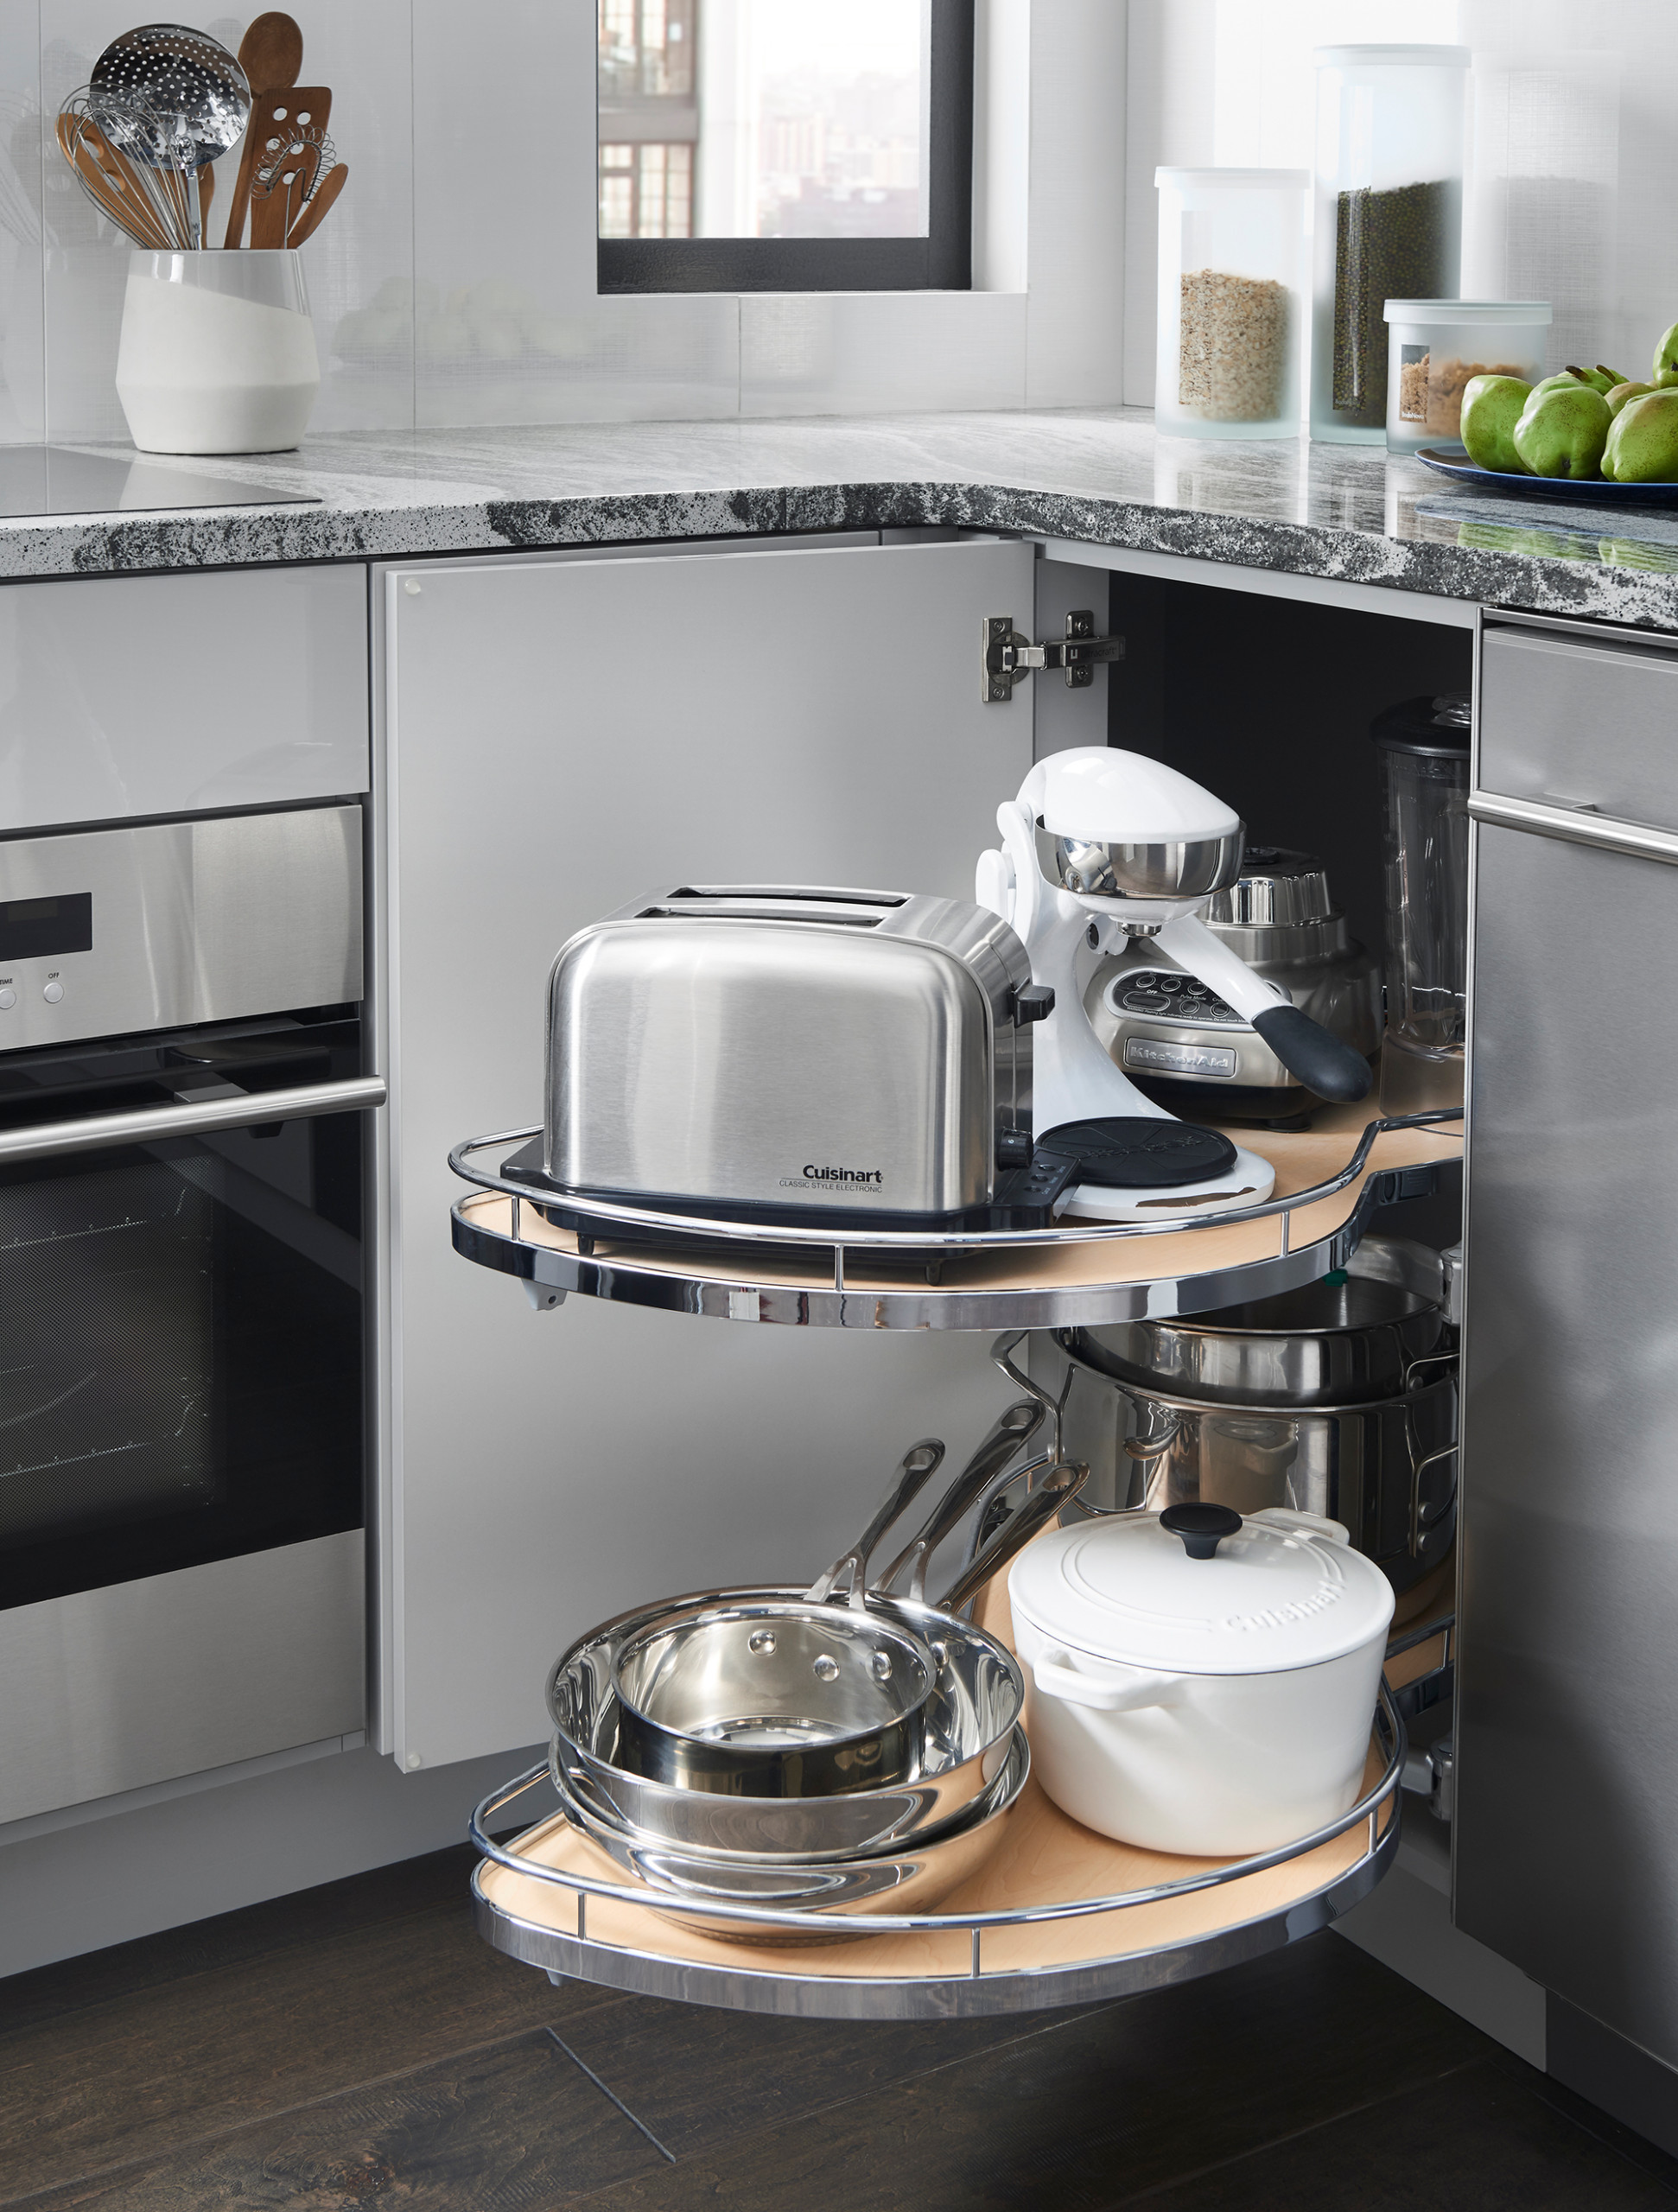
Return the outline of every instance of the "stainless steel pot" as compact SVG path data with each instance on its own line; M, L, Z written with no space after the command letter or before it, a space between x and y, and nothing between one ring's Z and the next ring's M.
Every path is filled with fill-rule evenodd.
M1062 1347L1092 1369L1150 1389L1247 1406L1347 1405L1402 1396L1421 1379L1436 1377L1447 1362L1441 1264L1438 1254L1403 1238L1366 1238L1347 1269L1296 1290L1198 1316L1143 1319L1061 1332Z
M1444 1262L1439 1252L1403 1236L1369 1236L1344 1269L1294 1292L1196 1316L1130 1322L1033 1338L1036 1380L1062 1397L1059 1448L1092 1470L1077 1511L1160 1510L1172 1503L1205 1501L1249 1514L1271 1506L1313 1512L1344 1523L1355 1548L1377 1562L1401 1594L1432 1572L1449 1548L1455 1527L1457 1402Z

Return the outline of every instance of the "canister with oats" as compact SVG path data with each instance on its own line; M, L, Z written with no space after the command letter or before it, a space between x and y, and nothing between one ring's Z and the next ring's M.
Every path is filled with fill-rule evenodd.
M1161 168L1155 172L1160 197L1159 309L1155 410L1157 428L1165 434L1200 438L1275 438L1297 436L1300 425L1300 364L1306 312L1306 219L1310 173L1301 170Z

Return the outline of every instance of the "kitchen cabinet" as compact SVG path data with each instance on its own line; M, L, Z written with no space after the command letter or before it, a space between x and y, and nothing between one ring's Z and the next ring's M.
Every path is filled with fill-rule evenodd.
M1102 741L1103 689L984 704L979 675L982 621L1001 613L1039 619L1063 635L1068 580L1020 543L855 543L391 567L379 575L387 784L381 1029L391 1087L381 1557L383 1742L410 1769L529 1742L544 1733L543 1672L570 1637L651 1592L812 1574L851 1535L906 1443L930 1429L964 1452L1009 1395L988 1363L986 1338L719 1328L671 1314L627 1316L582 1299L547 1314L450 1252L448 1148L472 1133L532 1125L542 1115L544 980L567 935L640 893L685 880L827 883L971 896L973 864L1032 759L1034 715L1051 746ZM1074 575L1084 606L1105 601Z
M103 577L8 584L0 592L0 827L7 831L298 803L365 792L369 775L367 569L349 563L187 574Z
M1458 1924L1581 2012L1672 2066L1678 2063L1678 1765L1672 1751L1672 1591L1678 1562L1678 1514L1671 1465L1678 1408L1673 1292L1677 1046L1670 1022L1650 1016L1678 957L1677 648L1668 640L1489 617L1482 649L1474 862L1465 1355L1462 1630L1456 1750L1455 1906Z

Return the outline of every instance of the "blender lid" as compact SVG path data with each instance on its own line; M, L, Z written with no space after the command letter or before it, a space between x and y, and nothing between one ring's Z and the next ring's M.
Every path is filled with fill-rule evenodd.
M1372 740L1383 748L1421 755L1468 760L1471 748L1471 699L1465 693L1418 696L1401 702L1378 715L1370 728Z
M1045 1535L1022 1550L1008 1578L1010 1605L1046 1636L1073 1649L1149 1669L1200 1675L1243 1675L1296 1669L1340 1657L1385 1633L1394 1608L1393 1589L1378 1567L1329 1534L1203 1507L1168 1509L1167 1514L1104 1516ZM1164 1523L1195 1516L1233 1524L1207 1556L1192 1556L1188 1541Z

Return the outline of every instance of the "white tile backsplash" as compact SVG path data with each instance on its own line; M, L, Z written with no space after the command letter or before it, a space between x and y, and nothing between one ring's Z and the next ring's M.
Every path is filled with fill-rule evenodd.
M997 289L963 294L596 296L594 0L291 0L305 38L304 80L333 87L332 139L351 174L344 194L304 252L323 378L315 430L1022 407L1115 397L1116 309L1103 291L1103 261L1119 251L1124 0L980 0L984 148L994 148L998 174L981 178L976 281ZM0 442L124 439L114 372L129 248L82 196L52 141L50 122L106 43L141 16L134 0L0 0ZM207 234L221 238L238 154L220 163ZM201 27L236 49L249 16L205 12ZM1093 158L1099 173L1081 190L1077 166ZM1027 199L1042 194L1044 217L1033 224Z

